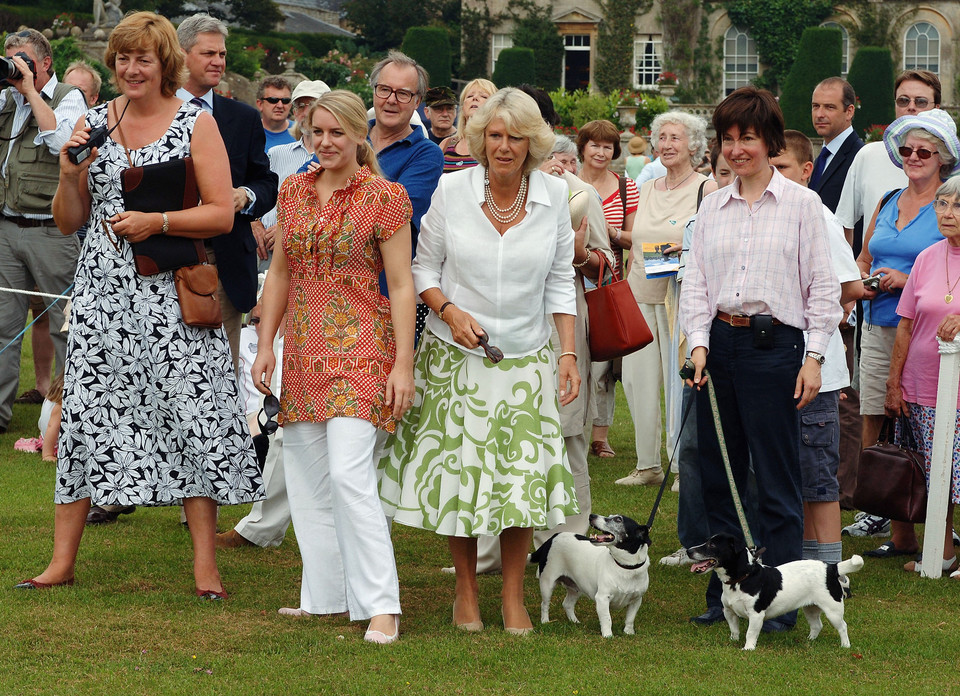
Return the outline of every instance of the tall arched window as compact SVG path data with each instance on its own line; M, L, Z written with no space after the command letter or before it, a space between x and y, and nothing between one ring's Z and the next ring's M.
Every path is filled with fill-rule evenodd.
M830 21L819 25L824 28L828 28L837 29L841 32L842 38L841 76L846 78L849 67L849 34L846 28L842 25L836 22Z
M904 70L928 70L939 74L940 58L940 38L938 30L931 24L927 22L918 22L907 29L904 41Z
M747 32L733 26L725 33L724 50L724 94L728 95L736 89L749 84L759 74L759 63L755 41L751 38Z

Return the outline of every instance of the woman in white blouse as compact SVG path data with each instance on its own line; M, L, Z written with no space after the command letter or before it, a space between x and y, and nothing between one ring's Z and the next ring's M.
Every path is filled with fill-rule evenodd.
M560 426L558 403L567 404L577 396L580 382L574 349L575 288L573 283L574 241L567 204L567 184L536 169L550 153L555 141L533 98L511 87L495 93L468 122L465 139L480 166L442 178L423 221L413 270L417 292L431 310L416 357L416 401L389 444L381 464L381 496L394 521L447 535L457 578L452 622L464 631L482 630L476 576L477 536L500 536L503 578L502 611L505 631L519 636L533 631L523 598L524 570L534 528L554 528L578 509ZM552 313L561 339L558 357L549 347L550 328L545 315ZM496 363L484 354L481 338L504 354Z

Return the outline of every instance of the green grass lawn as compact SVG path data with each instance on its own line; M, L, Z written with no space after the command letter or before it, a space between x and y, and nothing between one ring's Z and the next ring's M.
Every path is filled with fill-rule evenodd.
M487 627L482 634L464 634L449 626L454 579L438 570L449 561L443 537L398 526L394 531L404 613L400 643L381 648L362 642L364 624L326 618L292 619L276 615L278 606L298 606L300 561L292 528L280 549L247 548L220 552L220 568L231 598L217 605L194 600L188 532L179 525L176 508L141 509L111 525L85 532L74 588L15 593L10 586L43 570L52 551L54 466L11 449L17 437L34 436L38 406L16 406L11 431L0 437L0 652L0 694L370 694L547 694L553 696L592 694L908 694L959 693L955 675L960 639L957 616L960 582L924 580L901 571L901 561L868 561L863 571L852 577L854 596L846 605L852 650L841 650L836 632L827 624L817 642L807 642L804 618L792 633L761 636L756 652L745 653L729 640L726 625L698 629L686 619L702 611L706 578L656 564L656 559L676 549L677 495L667 492L654 528L650 588L637 617L637 636L622 635L623 610L614 613L614 639L602 640L593 604L583 598L577 608L582 625L572 625L563 617L558 590L551 614L555 621L524 640L505 635L499 624L499 577L480 577L481 607ZM632 430L621 392L611 439L617 458L591 461L595 513L623 513L645 522L657 491L615 486L613 481L631 469ZM532 568L528 571L528 609L539 626L539 593ZM229 529L247 511L247 506L221 508L220 530ZM845 540L845 556L873 548L877 540ZM32 370L26 370L20 391L32 385Z

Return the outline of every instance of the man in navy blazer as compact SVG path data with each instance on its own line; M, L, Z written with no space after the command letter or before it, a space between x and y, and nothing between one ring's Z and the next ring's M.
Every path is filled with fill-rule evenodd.
M178 28L178 38L186 56L186 65L189 75L186 83L178 92L178 96L201 107L212 114L217 123L229 156L235 207L234 225L230 233L209 240L208 251L212 250L220 279L220 299L224 322L236 369L239 353L239 335L242 314L252 309L256 302L257 280L257 246L263 242L255 237L250 223L275 207L278 187L278 177L271 171L265 152L265 140L259 112L251 106L223 97L213 91L224 75L225 67L227 28L221 21L206 14L196 14L183 21Z
M825 141L810 183L810 188L819 194L822 201L832 212L836 212L846 175L857 152L863 147L864 143L851 126L856 107L856 96L851 84L839 77L832 77L824 80L814 89L812 101L812 117L815 130Z

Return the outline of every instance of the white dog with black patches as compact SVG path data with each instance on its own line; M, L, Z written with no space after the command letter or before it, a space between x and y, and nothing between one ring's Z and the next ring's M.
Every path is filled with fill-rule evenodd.
M686 549L689 556L694 562L690 572L703 573L713 569L723 583L721 600L725 617L729 625L731 640L739 640L739 617L747 618L748 625L744 650L754 650L764 621L801 608L810 625L809 640L815 640L822 629L821 611L839 634L842 648L850 648L847 625L844 619L844 597L849 595L849 579L845 576L861 569L865 563L858 554L837 564L813 560L794 561L774 567L762 565L741 541L729 534L716 534L702 545Z
M569 621L579 623L574 611L575 605L582 594L594 599L603 637L609 638L613 636L610 610L627 607L624 629L625 634L634 634L634 621L649 583L649 566L648 551L650 543L649 528L621 515L606 517L590 515L590 525L602 533L593 537L570 533L555 534L533 553L530 561L538 563L541 595L541 623L549 623L549 607L554 587L559 581L567 588L563 606Z

